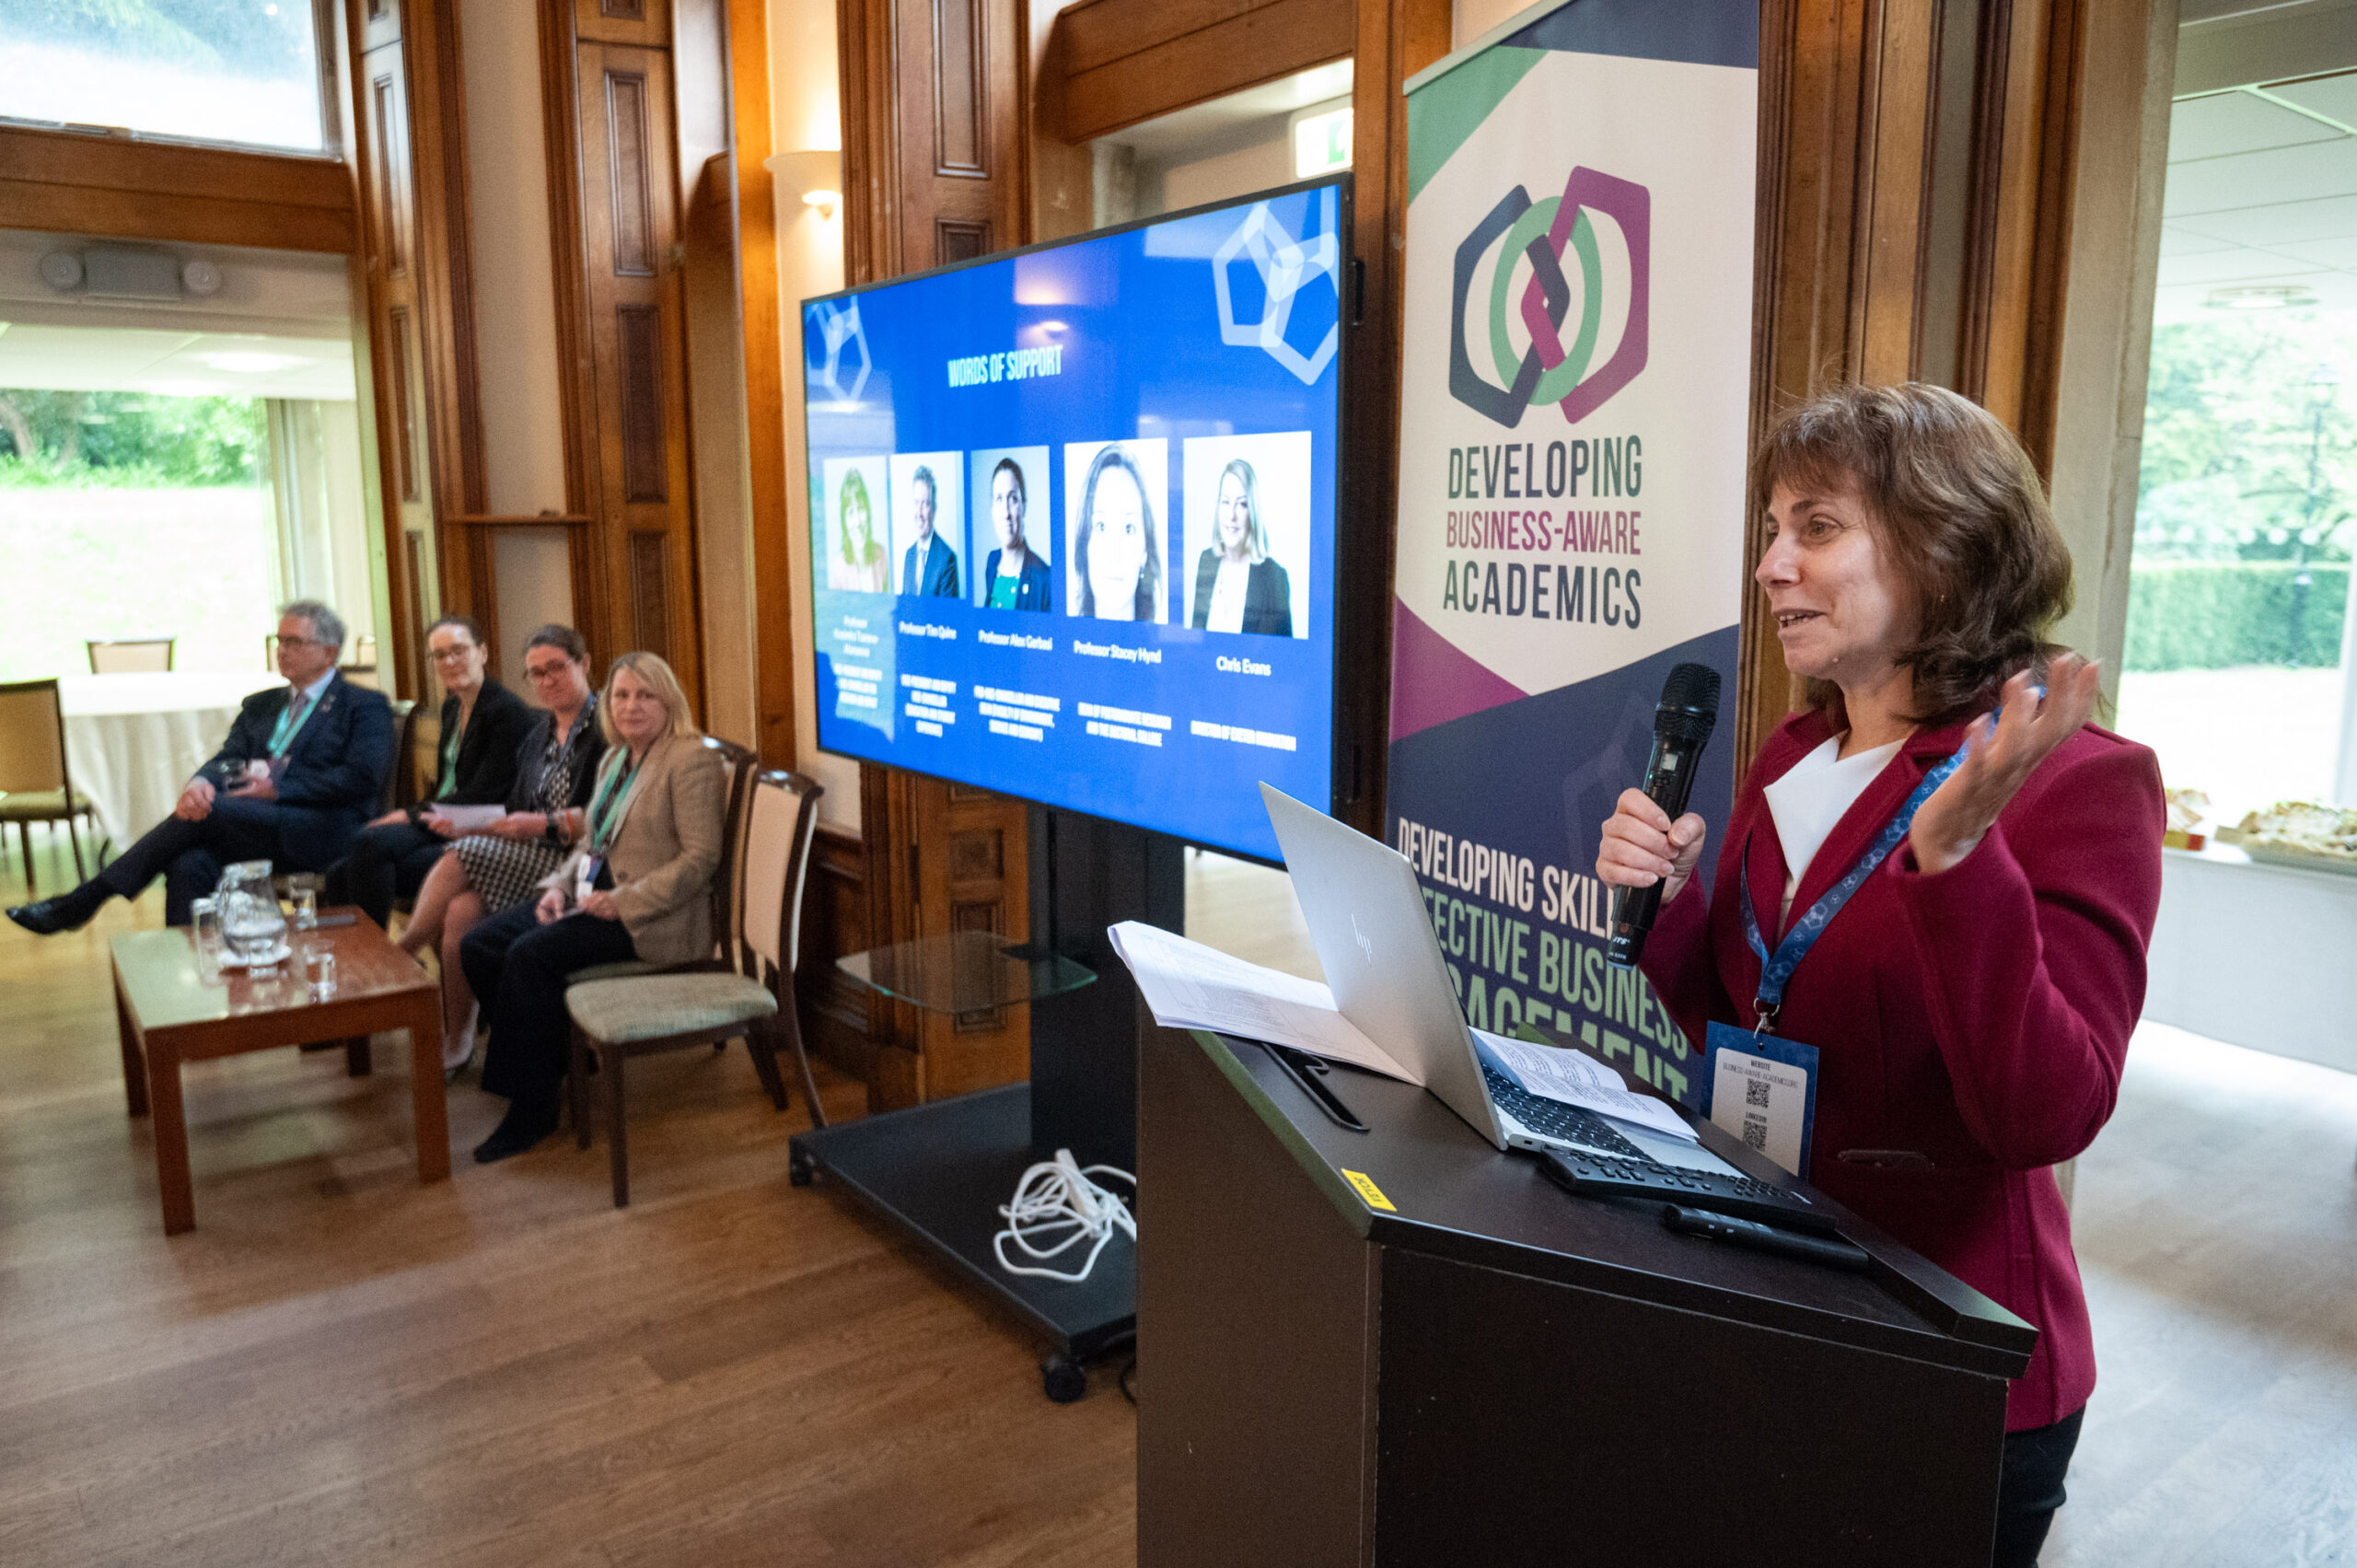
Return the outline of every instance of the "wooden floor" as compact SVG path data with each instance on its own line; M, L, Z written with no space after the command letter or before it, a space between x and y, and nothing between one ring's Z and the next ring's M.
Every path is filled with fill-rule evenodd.
M158 920L155 894L83 934L40 942L0 925L0 1564L968 1564L1118 1565L1132 1562L1134 1419L1103 1371L1086 1402L1055 1408L1039 1397L1034 1346L826 1191L786 1185L784 1141L805 1119L770 1111L743 1053L685 1052L633 1065L633 1208L610 1208L602 1147L580 1154L564 1138L494 1168L464 1160L500 1104L460 1087L451 1108L457 1179L420 1190L410 1163L404 1071L389 1050L374 1079L348 1080L337 1057L272 1051L188 1070L199 1230L165 1241L145 1128L124 1118L103 953L107 935ZM2154 1029L2138 1040L2118 1120L2079 1170L2079 1231L2105 1368L2049 1566L2357 1562L2357 1079ZM1271 872L1190 857L1192 934L1283 968L1318 972L1288 892ZM856 1114L858 1086L827 1079L830 1112ZM12 865L0 900L23 896Z
M788 1187L785 1141L806 1117L771 1110L744 1052L679 1052L632 1065L633 1206L611 1209L602 1145L583 1153L565 1136L492 1168L465 1159L505 1104L467 1086L452 1092L456 1179L421 1190L411 1160L406 1070L383 1048L374 1078L345 1078L339 1053L263 1052L186 1070L199 1229L168 1242L161 1235L148 1133L125 1117L104 949L108 935L160 922L158 892L133 911L118 902L87 932L43 940L0 928L0 1564L1073 1564L1132 1562L1134 1415L1105 1369L1082 1404L1055 1407L1041 1397L1036 1349L822 1188ZM857 1115L864 1091L839 1076L825 1081L830 1114ZM10 872L0 899L20 901L21 872Z

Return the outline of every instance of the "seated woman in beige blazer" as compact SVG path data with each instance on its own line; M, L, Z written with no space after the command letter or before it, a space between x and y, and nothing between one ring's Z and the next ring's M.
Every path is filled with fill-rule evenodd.
M490 1021L492 1036L482 1077L482 1088L511 1099L505 1119L473 1154L481 1164L528 1150L555 1128L570 1037L563 996L570 975L587 967L639 959L672 965L711 954L710 889L722 859L726 773L718 755L701 742L678 679L665 659L635 651L615 658L597 714L608 743L578 842L541 886L540 896L477 925L460 944L463 969Z

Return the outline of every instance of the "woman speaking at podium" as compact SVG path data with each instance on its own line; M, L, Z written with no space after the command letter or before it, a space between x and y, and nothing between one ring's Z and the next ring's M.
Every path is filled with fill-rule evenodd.
M1995 418L1952 391L1910 385L1840 388L1795 408L1776 423L1754 461L1769 533L1757 572L1789 669L1806 679L1809 704L1767 740L1737 792L1711 889L1692 876L1711 825L1692 813L1674 822L1640 790L1626 791L1604 828L1597 875L1615 887L1663 882L1664 900L1641 965L1684 1030L1700 1040L1709 1020L1769 1028L1820 1052L1810 1181L2039 1329L2037 1352L2009 1394L1995 1562L2036 1562L2096 1374L2066 1207L2049 1168L2082 1153L2109 1117L2145 987L2145 954L2159 896L2164 807L2153 753L2087 722L2097 693L2097 668L2044 640L2071 600L2071 563L2027 455Z

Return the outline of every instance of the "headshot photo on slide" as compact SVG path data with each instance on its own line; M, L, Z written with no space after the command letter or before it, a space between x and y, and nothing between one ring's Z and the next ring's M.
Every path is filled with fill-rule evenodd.
M822 467L827 537L815 541L823 550L827 587L837 590L884 594L892 590L888 523L884 508L887 498L887 459L881 456L827 459Z
M1039 447L976 450L969 459L970 492L979 514L972 528L973 552L982 557L971 575L973 602L983 608L1051 612L1055 607L1054 574L1051 558L1054 510L1050 485L1050 448Z
M1065 450L1066 500L1070 507L1066 612L1074 617L1167 623L1170 614L1165 531L1168 494L1167 441L1154 438L1067 444Z
M1307 638L1311 436L1305 431L1188 439L1183 443L1184 546L1187 624L1202 631Z
M952 451L896 455L890 459L892 538L895 591L903 597L963 598L970 554L965 532L964 453Z

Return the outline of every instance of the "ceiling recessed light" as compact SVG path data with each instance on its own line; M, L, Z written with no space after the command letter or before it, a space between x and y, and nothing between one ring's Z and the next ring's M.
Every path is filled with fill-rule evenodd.
M265 374L291 368L309 363L303 358L273 353L238 351L204 354L197 356L202 362L217 370L238 374Z
M2242 311L2277 309L2314 302L2313 291L2305 285L2283 285L2221 286L2211 290L2205 303L2209 308Z

